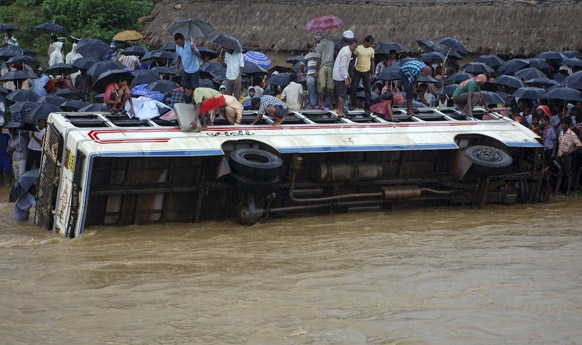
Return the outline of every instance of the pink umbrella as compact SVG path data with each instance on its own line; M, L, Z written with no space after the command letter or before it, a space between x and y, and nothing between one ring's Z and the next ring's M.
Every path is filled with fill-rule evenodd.
M304 28L308 31L324 31L338 28L343 25L343 21L339 17L332 15L326 15L324 16L318 17L310 20Z

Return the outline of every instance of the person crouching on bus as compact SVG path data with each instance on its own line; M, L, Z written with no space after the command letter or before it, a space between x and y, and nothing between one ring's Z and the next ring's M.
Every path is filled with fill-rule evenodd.
M113 115L123 114L124 115L129 115L125 109L125 104L129 101L130 108L129 113L130 117L134 117L136 115L134 110L131 92L128 85L128 79L121 77L114 82L108 84L105 90L104 103L110 108Z

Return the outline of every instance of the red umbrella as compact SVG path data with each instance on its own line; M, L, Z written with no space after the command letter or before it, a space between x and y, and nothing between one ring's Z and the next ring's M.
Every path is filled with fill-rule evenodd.
M326 15L324 16L318 17L310 20L304 28L308 31L324 31L338 28L343 25L343 21L339 17L332 15Z

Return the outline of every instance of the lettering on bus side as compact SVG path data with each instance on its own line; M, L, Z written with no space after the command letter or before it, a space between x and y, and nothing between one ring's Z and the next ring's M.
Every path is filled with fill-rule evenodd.
M214 137L221 136L250 136L254 135L254 133L250 131L246 130L247 131L239 130L238 131L218 132L206 132L206 135Z

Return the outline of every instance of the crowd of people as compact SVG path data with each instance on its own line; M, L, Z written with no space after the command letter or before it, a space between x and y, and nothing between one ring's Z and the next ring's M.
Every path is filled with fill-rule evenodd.
M177 82L179 86L166 92L158 100L172 108L175 103L200 104L202 127L212 126L219 116L231 124L241 124L243 110L256 110L256 116L249 125L255 125L267 115L274 126L283 123L289 112L307 109L332 109L341 118L356 108L382 115L387 120L393 120L393 107L402 105L409 116L416 116L418 107L456 107L470 119L474 118L473 109L477 105L498 110L539 134L544 140L546 151L545 160L547 169L555 170L554 193L572 192L572 175L580 169L579 147L582 124L582 102L570 103L558 100L516 98L511 96L515 88L495 83L497 73L479 73L459 81L452 91L446 92L452 78L461 70L453 58L443 61L438 59L402 58L397 50L376 54L374 37L366 34L360 42L351 30L346 30L338 40L327 39L324 32L317 32L307 46L308 50L289 77L287 85L270 84L266 75L244 75L245 63L242 52L227 48L213 62L225 68L224 77L213 87L201 86L201 68L210 62L193 40L188 40L180 33L174 34L175 60L164 64L175 69L174 75L162 74L161 78ZM1 75L13 70L22 70L37 77L20 82L6 81L3 86L8 90L29 89L44 97L56 87L68 88L77 92L82 100L89 101L94 95L93 85L96 77L87 73L87 68L79 68L77 72L66 75L46 75L43 66L30 67L27 63L16 64L4 63ZM137 116L134 106L136 87L127 76L121 75L105 87L102 102L116 115ZM28 162L23 169L18 161L35 158L36 135L42 135L43 124L39 121L37 131L22 137L17 130L15 138L10 131L10 143L7 148L12 160L11 165L16 178L29 167ZM109 50L101 59L119 61L129 72L164 65L157 58L147 64L134 54L126 54L112 41ZM73 40L70 52L64 55L62 42L51 35L47 55L50 68L60 63L72 64L83 56L76 51L77 44ZM558 61L549 62L548 74L559 73L572 74L579 67L561 66ZM489 104L481 91L494 91L506 96L503 103ZM18 42L12 31L7 31L3 41L3 46L18 47ZM25 113L12 112L12 120L25 119ZM28 147L24 154L19 153L14 147ZM388 71L395 71L395 75L389 75Z

